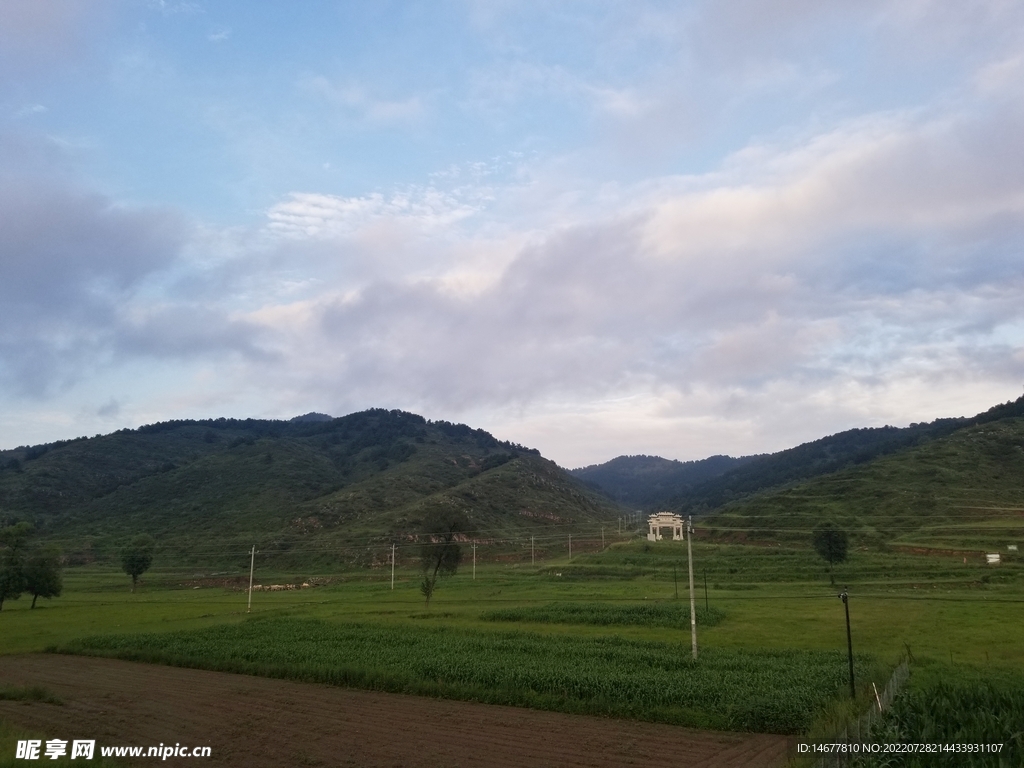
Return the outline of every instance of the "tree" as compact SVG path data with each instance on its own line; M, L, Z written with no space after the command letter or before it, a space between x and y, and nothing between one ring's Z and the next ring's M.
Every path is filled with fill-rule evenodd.
M834 585L833 565L845 561L847 557L848 539L846 532L830 522L826 522L813 531L812 538L814 548L819 555L829 563L830 569L830 582Z
M25 581L24 564L26 543L32 528L29 523L23 522L0 529L0 577L0 610L2 610L3 602L9 599L18 599L25 590Z
M438 517L428 522L423 529L427 539L421 546L421 565L424 579L421 583L421 591L428 605L435 590L438 578L456 574L462 555L457 539L468 530L468 523L462 515L456 514L445 517Z
M122 567L125 573L132 578L132 592L134 592L139 577L150 568L155 547L155 540L147 534L139 534L121 552Z
M35 549L27 558L24 566L25 590L34 597L30 608L34 608L38 597L50 598L59 596L62 591L61 553L59 548L53 545L46 545Z

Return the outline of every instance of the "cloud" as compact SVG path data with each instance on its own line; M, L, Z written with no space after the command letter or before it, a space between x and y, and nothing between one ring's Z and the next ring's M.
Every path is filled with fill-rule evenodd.
M96 415L102 418L108 419L117 417L120 414L122 406L116 399L112 398L96 410Z
M456 194L429 187L394 193L386 197L378 192L367 196L346 198L324 194L292 193L289 200L274 205L267 213L269 231L285 236L307 238L325 238L347 236L366 229L378 222L387 221L392 225L410 226L425 232L433 232L453 225L473 215L477 208L459 199Z
M368 94L363 86L352 83L340 85L321 75L305 77L299 84L300 89L316 96L341 109L343 113L370 124L408 123L418 120L425 114L426 108L423 98L416 94L403 99L386 99L376 98Z
M37 2L33 0L5 0L0 5L0 75L24 77L67 66L84 53L97 31L105 25L112 5L110 0L59 0L52 2Z
M765 398L785 398L787 419L802 407L817 414L806 423L813 429L829 410L849 413L849 426L880 412L868 393L885 391L935 405L923 391L932 385L943 392L990 374L1007 381L1022 375L1024 265L1024 177L1015 171L1024 121L1014 112L965 109L944 113L883 113L849 121L790 145L753 143L709 175L665 178L620 191L619 214L588 220L582 210L489 267L490 277L457 294L446 290L445 276L462 268L457 253L472 250L493 211L487 206L461 206L455 197L437 193L436 204L395 202L383 194L355 199L297 194L269 211L269 227L287 234L295 255L316 240L323 261L304 262L314 273L332 259L350 259L352 242L362 243L361 259L386 261L384 270L325 280L298 302L264 307L246 320L264 327L267 344L292 363L270 374L280 388L328 399L336 412L377 402L407 404L446 414L523 409L543 413L555 403L599 402L613 392L622 397L656 393L686 421L704 406L725 419L739 400L762 412L745 436L751 448L777 420ZM379 223L408 233L395 258L395 244L360 238ZM425 275L415 257L422 251L435 253L432 270ZM843 406L839 392L857 393ZM499 208L504 191L491 187Z
M28 117L32 115L44 113L48 110L46 107L40 104L29 104L20 108L14 113L14 117L17 119Z
M203 9L201 5L195 2L175 2L172 0L150 0L149 4L151 8L158 11L165 16L176 15L192 16L203 13Z
M599 461L619 452L659 452L679 458L780 448L834 429L981 410L1024 375L1024 197L1021 18L1013 3L868 2L854 9L799 0L735 0L692 6L604 6L577 24L598 32L538 54L522 20L541 6L477 9L491 55L470 62L452 93L307 74L297 88L342 123L376 135L400 124L458 121L466 135L491 118L497 135L480 139L482 162L448 165L459 153L432 136L420 137L446 159L421 183L373 183L287 170L288 186L261 190L263 218L249 225L196 225L170 209L124 205L68 180L69 157L52 140L0 135L0 375L9 389L45 397L91 381L88 412L112 419L178 417L157 399L195 410L256 404L264 416L388 406L470 421L551 451L566 464ZM255 109L228 144L250 148L257 169L289 157L302 140L281 133L269 153ZM142 367L160 372L160 384L122 398L118 377ZM310 167L343 168L345 160L316 148ZM565 151L534 149L561 140L552 125L566 122ZM759 121L765 104L785 114ZM611 145L629 168L619 175ZM649 150L656 162L631 164ZM528 126L508 139L516 120Z
M123 305L149 277L171 265L187 235L181 218L166 210L124 208L97 194L78 191L58 181L7 175L0 186L0 283L0 378L23 392L45 393L97 364L109 346Z

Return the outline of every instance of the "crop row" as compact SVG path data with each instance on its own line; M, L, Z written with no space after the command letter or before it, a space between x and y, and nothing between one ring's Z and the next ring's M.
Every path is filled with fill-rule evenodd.
M937 764L957 765L965 768L1013 766L1024 765L1024 691L1017 687L997 687L987 681L944 681L929 689L905 691L897 697L873 738L878 743L916 743L944 745L952 749L968 748L977 751L961 751L939 754L905 754L862 758L854 763L859 768L920 768ZM998 751L988 751L994 745L1000 745Z
M804 732L817 711L844 686L847 672L845 656L838 652L707 650L694 662L688 644L630 640L614 637L568 637L519 632L487 632L459 629L331 623L309 619L273 618L186 632L95 637L74 641L59 651L88 654L399 692L405 692L581 713L600 714L702 727L781 733Z
M689 606L681 602L651 602L637 604L621 605L594 603L554 603L547 605L489 611L481 614L481 618L488 621L575 624L603 626L631 626L685 628L690 627L690 615ZM716 626L726 617L722 609L701 607L696 610L696 623L705 626Z

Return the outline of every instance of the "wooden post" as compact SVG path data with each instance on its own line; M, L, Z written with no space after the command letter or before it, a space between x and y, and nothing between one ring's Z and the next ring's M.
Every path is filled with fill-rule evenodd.
M604 550L605 546L604 526L603 528L603 525L601 529L602 545L602 551Z
M393 542L392 549L392 557L391 580L391 589L394 590L395 574L395 545Z
M534 540L535 536L531 535L531 565L535 565L535 551Z
M571 534L569 534L568 537L568 551L569 555L568 556L569 562L571 562L572 553L571 542Z
M473 580L475 580L476 564L476 549L477 545L475 540L472 545L473 553Z
M846 587L839 597L844 604L845 612L848 646L849 678L851 694L852 699L856 700L856 694L854 674L854 665L852 649L852 641L848 603L848 592Z
M687 517L687 544L690 598L690 615L692 646L692 656L695 661L698 655L695 609L694 583L692 557L691 535L692 529L692 517Z
M247 613L251 612L251 603L253 580L254 562L255 546L253 545L251 552L250 580L249 584L248 597Z

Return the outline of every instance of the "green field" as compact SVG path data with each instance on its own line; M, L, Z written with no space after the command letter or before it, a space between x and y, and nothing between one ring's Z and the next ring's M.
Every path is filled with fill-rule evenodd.
M993 765L1014 766L1024 764L1024 691L1019 677L997 679L980 677L974 670L960 670L957 675L944 677L933 686L912 690L895 700L893 708L886 714L874 738L881 743L899 743L916 742L942 745L952 751L939 755L911 755L900 764L910 768L923 768L942 762L970 768ZM877 757L869 757L853 762L857 768L882 768L893 763Z
M440 626L403 626L330 622L316 619L270 618L231 626L172 633L105 636L75 641L60 648L65 651L398 692L423 694L564 711L616 716L716 729L798 733L809 727L815 714L845 685L845 657L838 651L753 651L710 648L695 662L685 642L642 641L609 636L553 636L530 632L484 632Z
M690 608L676 599L671 602L649 602L633 605L620 605L596 603L553 603L543 606L503 609L484 612L480 617L489 621L521 623L547 623L577 625L665 627L687 630L690 626ZM720 609L701 606L695 610L696 622L701 627L715 626L723 620L726 615Z
M246 592L235 587L241 574L153 571L133 595L123 574L94 567L67 570L65 595L29 611L27 599L6 603L0 616L2 652L38 651L49 647L393 690L714 727L823 734L869 701L872 681L881 686L903 652L913 653L911 690L931 688L941 678L969 674L981 679L1021 680L1024 667L1024 563L1010 559L993 568L974 558L854 549L836 571L837 581L849 589L854 650L858 657L858 705L846 700L845 618L825 566L808 547L768 547L698 541L693 544L699 615L713 620L698 624L700 659L691 662L684 546L677 543L636 541L580 556L536 564L480 562L474 580L468 567L441 584L428 609L418 591L418 572L400 569L392 591L389 569L361 569L320 576L324 586L253 594L253 615L246 616ZM315 574L259 571L257 581L270 584L308 580ZM276 653L283 640L291 650L285 657Z

